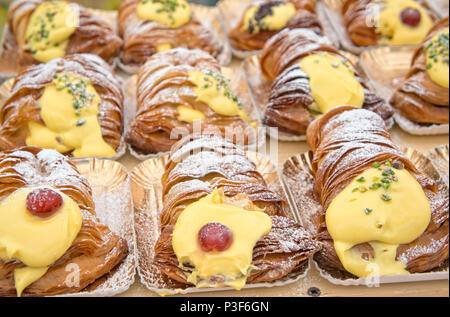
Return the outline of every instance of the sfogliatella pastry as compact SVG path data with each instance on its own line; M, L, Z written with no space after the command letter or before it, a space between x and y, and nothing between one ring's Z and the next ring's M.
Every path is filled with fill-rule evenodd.
M201 49L216 57L224 50L223 45L217 37L215 33L211 30L198 19L193 12L190 4L185 0L123 0L119 10L119 15L118 19L120 36L124 39L124 47L122 55L122 63L127 66L134 67L138 67L144 64L148 58L156 53L178 47L183 47L191 49Z
M449 124L449 18L447 17L439 22L430 32L420 47L416 50L411 63L411 68L404 81L395 92L391 100L391 104L398 112L403 117L413 122L421 124Z
M7 98L0 106L0 150L13 149L20 146L28 145L52 149L77 157L87 157L91 156L110 157L115 155L120 143L123 127L123 97L121 85L108 64L99 57L91 54L79 54L53 60L46 64L34 65L24 69L15 79L11 92Z
M303 273L308 265L308 260L320 247L311 235L294 221L286 216L286 203L275 193L269 190L264 179L242 149L219 136L207 135L189 135L176 144L170 155L162 180L164 205L160 216L161 224L161 234L155 248L154 264L172 281L176 288L199 287L216 287L229 286L239 290L247 283L274 282L293 272Z
M347 0L343 2L342 10L343 20L349 37L355 45L361 46L388 45L420 44L433 26L436 19L435 15L426 7L423 1L419 0Z
M64 1L18 0L11 3L8 14L8 29L13 33L16 43L21 50L21 54L18 58L20 66L25 66L41 62L48 62L53 59L63 57L67 55L82 53L91 53L99 56L109 63L113 62L114 58L118 56L121 50L122 42L108 23L91 11L75 3Z
M322 269L337 278L350 278L419 273L442 269L448 266L449 246L449 208L448 189L438 191L436 182L420 172L408 158L393 143L382 119L372 112L352 107L339 107L331 111L310 125L307 132L308 142L314 152L313 163L315 182L315 191L323 208L313 221L317 229L319 240L324 243L323 249L316 254L314 258Z
M53 150L45 150L34 147L24 147L11 151L0 152L0 296L47 296L74 293L81 291L108 273L126 257L128 250L126 241L112 232L96 218L96 212L91 189L85 178L81 176L74 165L64 156Z
M378 114L386 121L390 120L393 115L392 108L382 98L371 92L349 60L343 56L341 52L332 46L327 38L319 35L308 29L285 29L273 37L266 43L260 59L261 71L272 82L263 121L267 126L276 127L283 132L294 135L305 135L307 127L316 117L326 113L335 107L345 105L350 105L370 110Z
M228 35L233 48L244 51L261 50L268 39L284 28L309 28L319 34L322 34L322 28L315 12L315 0L284 0L282 1L266 0L252 2L245 11L239 24Z
M169 151L174 143L183 136L193 132L196 128L202 131L213 131L232 137L243 137L242 142L247 144L249 140L248 136L253 130L254 122L250 121L248 114L243 110L243 106L238 98L233 92L228 79L223 76L218 62L209 54L200 50L189 50L182 47L153 55L140 70L137 80L137 114L127 133L126 140L137 153L144 154L149 154Z

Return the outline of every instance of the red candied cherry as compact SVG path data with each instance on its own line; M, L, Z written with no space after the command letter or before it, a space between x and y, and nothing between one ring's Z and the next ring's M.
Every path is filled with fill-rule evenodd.
M226 226L220 223L208 223L202 227L199 231L198 236L198 240L202 250L206 252L221 252L227 250L231 245L233 241L233 234L230 229Z
M26 205L29 212L36 216L43 218L49 217L59 210L63 203L63 199L61 195L53 190L49 189L41 188L43 189L36 189L29 193L27 197Z
M405 8L401 13L401 19L403 23L407 25L412 27L416 27L420 23L421 19L421 14L419 10L414 8Z

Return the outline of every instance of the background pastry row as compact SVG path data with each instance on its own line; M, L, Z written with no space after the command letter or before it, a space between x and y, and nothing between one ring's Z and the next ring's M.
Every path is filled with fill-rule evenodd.
M150 47L159 41L186 38L165 33L190 29L191 23L208 33L205 43L221 43L205 26L192 20L188 4L175 2L173 10L186 18L181 26L164 21L156 22L141 18L142 12L156 10L153 2L123 1L120 17L132 17L134 22L121 22L132 30L130 34L139 35L137 25L163 27L164 32L146 30L146 34L154 35L158 40L138 36L134 38L138 43L134 47L141 59L127 66L135 67L143 63L148 55L155 54L139 70L137 77L126 78L125 88L106 63L92 56L71 56L27 67L13 80L3 85L2 121L2 149L8 149L27 144L53 148L78 157L90 156L117 157L125 152L125 140L136 155L146 155L168 151L177 138L170 139L175 128L193 131L196 122L201 122L199 129L230 129L235 134L244 134L243 143L257 143L253 131L258 126L277 127L286 139L297 140L304 139L306 129L312 120L336 106L348 104L372 110L380 115L390 128L395 113L397 122L405 122L413 127L407 131L422 134L446 133L448 120L448 58L448 18L440 21L426 35L421 46L415 48L411 69L406 79L389 101L374 87L359 68L353 56L334 47L329 39L323 36L319 21L315 18L312 26L305 25L282 27L292 19L274 22L280 31L266 30L266 18L276 18L279 11L283 17L289 17L288 12L301 15L301 21L312 21L300 14L305 11L314 13L314 2L304 1L301 8L289 2L266 2L249 7L241 20L247 24L237 28L249 36L248 42L256 41L264 50L243 63L244 78L237 79L238 71L233 72L234 86L229 82L215 57L220 50L212 51L193 41L187 42L211 52L169 48L183 44L164 46L164 53ZM42 43L43 37L53 26L48 17L61 12L64 23L72 21L66 17L68 4L63 2L42 3L34 1L32 6L26 1L17 1L10 7L10 21L30 33L28 37L37 43ZM19 52L20 61L36 63L36 54L51 59L53 55L71 53L69 45L77 35L86 36L91 33L83 31L81 20L79 28L66 30L66 50L42 48L31 53L27 38ZM89 27L99 28L104 33L96 33L95 52L110 62L120 49L120 40L111 29L89 21ZM72 100L66 100L68 107L60 114L61 108L49 102L66 95L66 85ZM256 22L248 18L249 13L261 19L259 29L248 28ZM86 15L96 20L95 13L86 11ZM70 85L82 85L82 90L72 89ZM241 90L248 82L249 94ZM110 36L110 41L99 41L98 36L102 38ZM42 107L41 102L47 100L50 107ZM25 35L20 33L16 38L16 42ZM31 97L33 105L24 101ZM80 45L73 43L74 51ZM57 28L50 31L58 35ZM349 5L361 5L357 1ZM31 82L41 83L30 86Z

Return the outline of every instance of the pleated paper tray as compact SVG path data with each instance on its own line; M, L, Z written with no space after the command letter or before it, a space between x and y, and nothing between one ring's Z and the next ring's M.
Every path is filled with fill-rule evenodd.
M425 0L425 1L430 8L441 18L443 18L447 16L449 16L449 0Z
M314 235L316 231L313 221L314 215L322 211L322 206L316 198L314 191L314 174L312 168L312 162L313 156L312 151L294 156L285 162L281 177L287 193L288 198L294 212L302 225ZM390 283L398 283L439 280L449 280L448 266L440 271L425 273L421 273L406 275L386 276L382 276L378 279L370 278L348 279L343 280L334 277L329 273L318 266L316 260L312 260L314 264L321 276L333 284L345 286L351 286L364 285L369 286L375 283L385 284ZM437 169L432 161L420 152L410 148L405 148L404 151L406 155L415 165L419 170L437 182L439 193L448 200L448 184L444 180L448 175L448 145L445 150L439 148L431 152L431 157L439 156L440 166L447 165L446 172L447 176Z
M366 50L360 55L360 65L367 77L370 86L384 99L389 102L396 90L402 83L411 68L411 63L416 47L407 46L385 47L379 47ZM414 135L437 135L448 134L449 130L449 124L440 124L424 125L410 121L397 112L394 115L395 120L402 130Z
M129 252L127 256L119 265L106 275L98 280L81 292L73 294L60 295L64 297L88 297L113 296L124 292L128 290L135 280L136 265L137 261L136 256L134 228L133 206L130 188L130 181L127 170L119 163L111 160L91 159L76 159L74 161L79 171L88 181L92 189L96 215L100 222L110 228L110 230L127 241L128 248Z
M448 188L449 186L449 146L448 144L436 148L430 151L428 155L428 157L431 161L437 170L438 170L447 186Z
M162 197L162 190L161 179L168 156L163 156L158 158L153 158L143 162L132 170L131 175L131 183L134 206L135 224L135 229L137 245L138 263L138 272L142 283L150 290L162 295L197 293L228 290L233 290L230 288L198 288L177 289L170 284L153 263L154 253L154 247L158 239L160 232L159 216L163 206ZM247 152L248 157L255 163L257 168L267 183L269 189L277 193L282 197L286 197L275 166L271 162L270 158L254 152ZM309 270L310 266L309 262L302 271L293 273L280 280L268 283L247 284L244 289L263 287L271 287L287 285L296 282L305 276Z

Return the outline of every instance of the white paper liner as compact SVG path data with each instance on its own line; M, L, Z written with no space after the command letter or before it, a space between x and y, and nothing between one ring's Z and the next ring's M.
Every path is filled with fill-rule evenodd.
M263 122L263 118L265 113L267 102L269 98L272 82L263 75L260 68L260 55L255 55L246 59L242 64L242 68L245 75L245 78L250 91L251 99L260 118L260 122ZM282 132L263 124L266 129L268 135L272 138L281 141L293 142L304 141L306 140L306 135L294 135ZM361 76L366 82L370 89L376 91L368 80L364 70L359 67L359 57L344 51L340 51L357 69ZM389 130L394 126L395 122L393 118L389 118L386 122L387 129Z
M353 42L348 36L341 12L341 7L344 0L322 0L324 13L327 17L335 31L337 37L343 49L358 55L368 49L379 47L385 47L385 45L365 46L356 46ZM408 46L413 46L411 45L401 45L397 47ZM428 9L433 10L428 5ZM390 47L395 47L394 45Z
M409 278L405 279L405 275L401 275L391 276L382 276L378 278L367 278L351 279L343 280L337 279L328 274L327 272L320 268L316 261L313 261L315 267L319 272L322 277L327 280L331 283L336 285L347 286L365 286L372 287L378 284L406 283L413 282L429 281L440 280L449 280L449 271L438 272L424 273L406 275Z
M256 135L253 137L257 140L244 147L252 150L260 148L264 146L266 141L265 134L265 130L261 124L261 119L257 110L255 109L249 89L245 80L245 77L241 68L222 67L222 72L224 76L230 79L230 86L242 102L244 109L249 116L250 120L258 122L258 126L255 130ZM127 79L124 84L124 101L126 110L125 121L125 134L129 131L131 124L136 116L137 102L136 91L137 93L137 74ZM145 160L165 155L166 155L170 152L164 152L149 154L141 154L134 150L132 146L128 144L127 146L128 150L132 156L140 160Z
M130 174L135 213L135 231L137 244L138 264L137 268L141 282L144 285L150 290L162 295L168 295L213 292L233 289L229 287L213 288L188 288L184 290L170 288L164 280L162 275L157 267L152 265L154 254L154 247L159 237L160 231L159 216L163 206L161 178L164 172L168 156L161 156L161 157L150 159L142 163L133 169ZM247 155L255 164L257 168L267 183L269 189L275 192L282 197L286 198L284 188L279 179L277 169L272 163L270 159L258 153L247 151ZM310 268L310 260L304 270L305 271L291 274L282 279L269 283L247 284L244 289L281 286L294 283L306 276ZM289 213L295 218L291 207L289 206Z
M17 56L18 57L20 53L20 49L17 45L13 34L9 29L7 24L5 24L2 40L0 44L0 84L2 78L9 78L18 73L19 67ZM112 27L113 31L117 34L118 30L117 21L117 11L111 11L88 8L86 9L91 12L91 13L101 18L105 21ZM117 58L115 58L110 65L115 70L117 63Z
M313 234L316 234L316 228L312 221L313 216L317 213L321 212L322 208L314 193L314 174L311 167L313 156L312 150L308 152L294 156L285 162L281 179L285 187L289 201L296 216L300 221L303 226ZM449 274L448 268L444 271L424 273L419 273L407 275L385 276L374 278L344 279L337 279L325 270L320 267L314 259L313 261L321 276L333 284L345 286L374 286L378 284L414 282L420 281L443 280L449 280ZM440 174L429 159L419 152L410 148L405 148L404 151L407 157L410 158L416 167L438 183L438 188L444 193L448 193L448 187L442 180Z
M436 135L442 135L449 134L449 124L435 124L428 126L421 125L417 123L411 121L406 118L399 113L395 113L394 116L395 120L401 129L413 135L425 136Z
M397 88L402 82L409 71L411 66L411 61L416 48L408 46L404 47L382 47L367 49L361 54L359 63L361 68L367 76L369 83L379 95L387 101L389 101Z
M96 297L113 296L124 292L128 290L135 280L136 266L137 261L136 254L136 245L134 231L133 203L130 188L130 179L127 171L124 166L117 162L109 160L91 159L76 159L74 161L79 171L88 181L92 188L94 201L96 208L96 215L102 224L107 225L114 233L123 238L126 239L129 252L126 258L106 276L106 279L94 287L88 287L85 291L72 294L60 295L57 297Z
M369 49L363 52L360 57L360 65L368 79L368 84L382 97L389 102L396 90L402 83L405 77L408 73L411 67L411 60L416 49L413 47L380 47ZM410 121L399 113L395 113L394 117L399 126L405 131L414 135L440 135L449 133L449 124L442 124L424 125Z
M2 84L0 86L0 104L4 104L2 103L5 102L9 95L11 91L14 82L14 78L12 78L7 80ZM116 160L120 159L123 155L125 155L127 147L125 142L124 133L122 133L122 138L121 136L119 147L114 151L116 151L116 155L109 157L98 157L96 158L103 159L107 159ZM127 110L125 107L125 101L124 99L123 112L123 116L124 116L123 120L125 121L125 115L126 117ZM116 77L122 88L123 86L123 79L118 76ZM77 159L83 159L86 157L81 157ZM124 132L125 130L125 122L124 123Z
M211 7L194 4L190 2L190 5L194 14L208 30L212 31L215 35L220 41L223 45L223 50L216 58L220 65L225 66L231 63L232 58L232 54L231 47L229 43L227 35L224 31L222 23L220 18L218 9L215 7ZM122 62L122 58L118 58L118 64L119 68L129 74L135 74L139 71L142 66L133 66L127 65Z
M240 22L247 8L253 3L257 2L257 0L222 0L217 3L217 7L219 11L219 17L223 25L226 34L229 34ZM336 45L338 45L339 41L327 17L324 13L323 6L318 0L316 6L316 12L318 19L322 26L325 35ZM239 59L245 59L254 55L258 55L262 52L260 50L250 51L241 50L233 47L230 43L231 50L234 56Z

